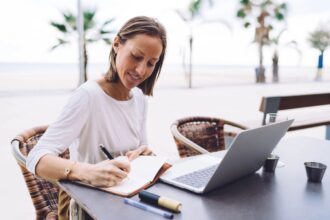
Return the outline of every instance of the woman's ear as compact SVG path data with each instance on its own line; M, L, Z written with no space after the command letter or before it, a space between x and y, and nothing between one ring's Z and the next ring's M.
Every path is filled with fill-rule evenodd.
M120 44L120 40L118 36L117 35L114 39L113 44L112 43L115 53L119 52L118 51L118 49Z

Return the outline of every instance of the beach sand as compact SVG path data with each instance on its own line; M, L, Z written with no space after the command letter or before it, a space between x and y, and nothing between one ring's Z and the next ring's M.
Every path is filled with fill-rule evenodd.
M313 81L315 71L311 68L304 69L305 73L301 72L297 69L291 69L286 73L281 73L281 83L275 84L269 82L257 86L254 82L253 68L224 68L220 70L203 68L196 70L193 76L193 89L188 89L182 71L169 68L165 68L155 89L153 97L149 101L148 126L148 134L150 145L156 153L173 158L178 158L175 144L170 131L170 126L172 122L180 118L190 116L207 116L220 117L237 122L255 119L261 119L261 115L258 111L261 97L265 95L291 94L325 92L329 92L330 84L330 72L328 68L324 72L324 79L321 83ZM77 74L60 73L56 74L30 73L0 73L0 105L1 109L0 120L0 145L0 161L3 175L0 188L2 215L2 219L33 219L35 215L31 200L20 171L10 151L10 140L18 133L28 128L39 125L48 124L55 120L77 83ZM287 133L287 136L309 136L324 139L325 133L325 127L320 127ZM91 79L99 78L99 73L91 74ZM289 117L293 117L299 113L293 112L288 112ZM316 112L323 108L319 107L312 110Z

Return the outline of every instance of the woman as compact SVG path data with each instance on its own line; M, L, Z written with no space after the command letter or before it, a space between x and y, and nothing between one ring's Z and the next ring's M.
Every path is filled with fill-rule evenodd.
M146 97L153 94L154 85L160 73L165 55L167 42L165 28L154 19L142 16L130 19L119 31L112 44L110 55L110 67L105 76L95 81L88 81L76 90L58 118L47 130L27 158L27 166L29 170L39 176L50 179L63 179L76 180L101 187L110 187L122 181L127 175L130 169L129 161L140 155L151 155L151 150L147 147L146 128L146 122L147 106ZM115 157L122 155L127 156L108 160L100 149L101 144ZM70 146L70 160L57 157Z

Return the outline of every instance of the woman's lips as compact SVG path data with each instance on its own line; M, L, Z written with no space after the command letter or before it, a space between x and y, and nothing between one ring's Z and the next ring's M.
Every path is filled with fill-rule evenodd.
M138 82L142 79L141 78L139 75L132 73L128 72L128 75L131 80L131 81Z

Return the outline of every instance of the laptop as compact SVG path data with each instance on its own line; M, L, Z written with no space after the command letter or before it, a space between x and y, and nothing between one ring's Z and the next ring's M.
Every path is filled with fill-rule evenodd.
M276 123L275 123L252 129L243 131L237 135L228 149L229 150L219 151L217 157L207 154L185 159L181 162L175 164L159 178L164 182L172 185L181 188L200 194L208 192L246 176L255 172L262 167L263 164L266 159L271 153L280 140L285 134L293 121L294 119Z

